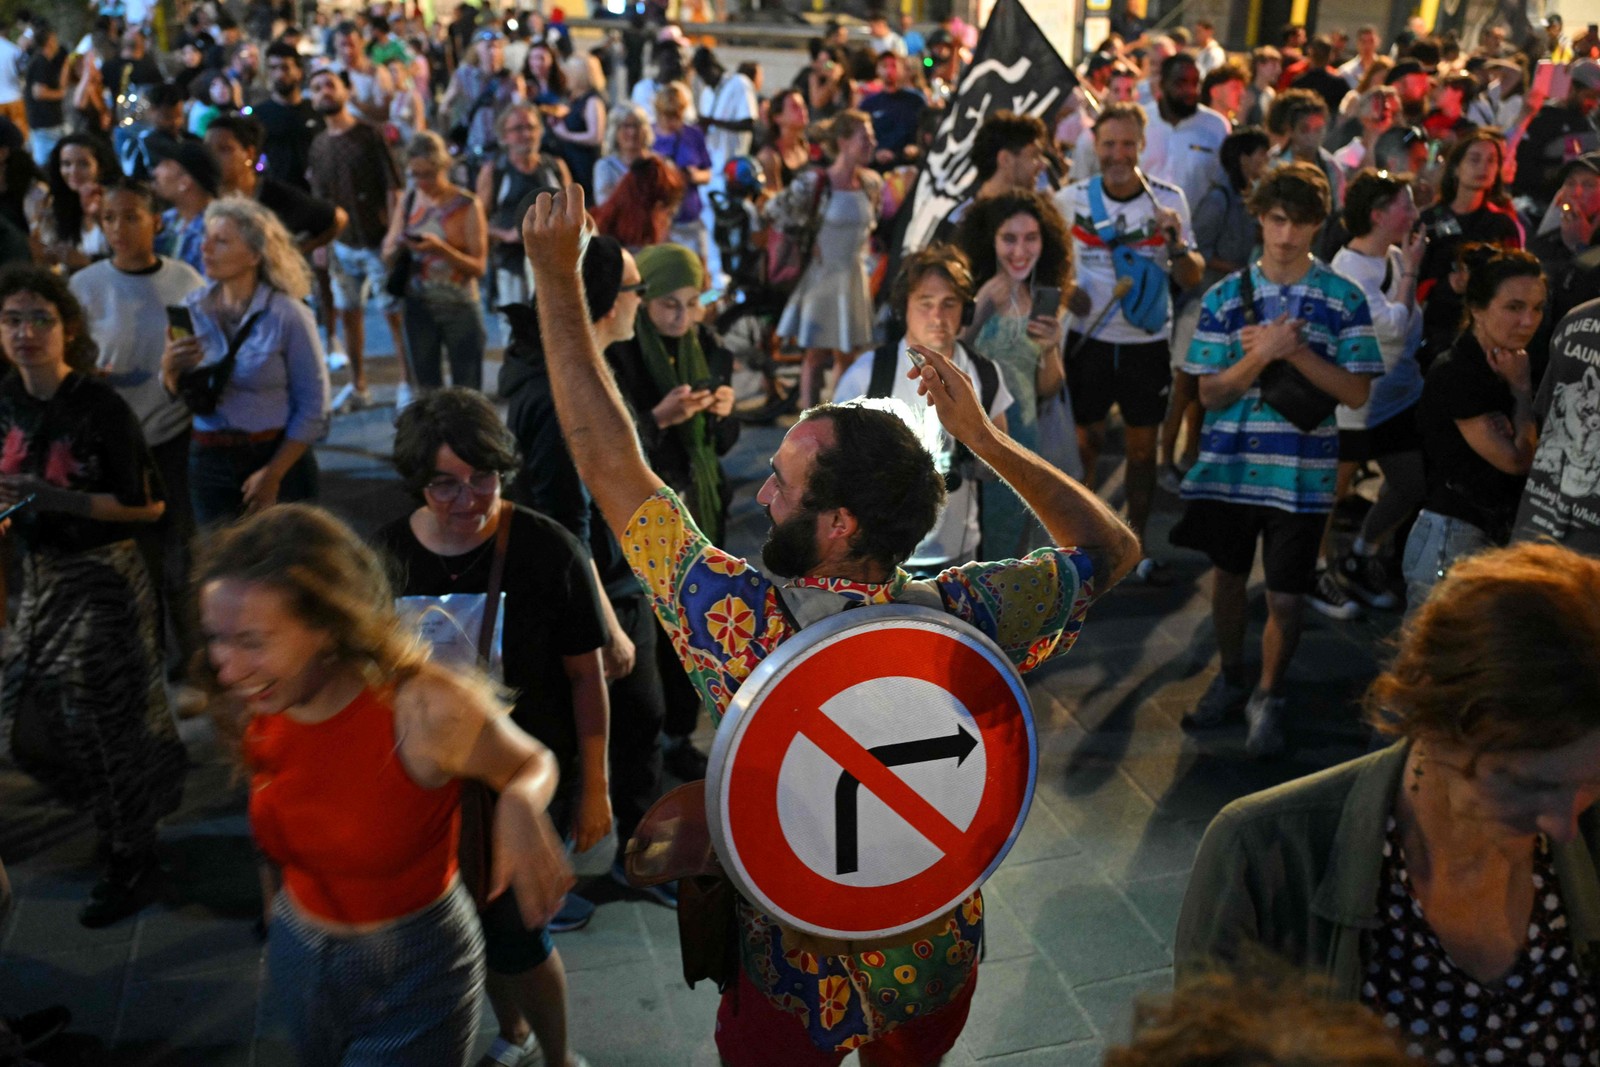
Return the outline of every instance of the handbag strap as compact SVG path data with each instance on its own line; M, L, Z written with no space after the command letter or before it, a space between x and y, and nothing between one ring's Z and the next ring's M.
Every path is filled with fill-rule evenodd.
M1260 320L1255 308L1255 296L1252 278L1253 265L1248 264L1241 270L1240 287L1241 309L1246 325L1257 325Z
M1106 208L1103 190L1103 179L1101 175L1095 175L1089 181L1087 187L1087 195L1094 226L1102 241L1109 250L1120 243Z
M256 323L265 313L267 309L263 308L246 318L233 338L230 342L226 353L216 366L224 373L231 377L231 373L239 352L250 335Z
M512 503L501 499L493 553L486 591L485 607L476 646L478 653L478 664L482 669L488 665L496 618L498 614L499 599L506 560L510 526L514 509Z

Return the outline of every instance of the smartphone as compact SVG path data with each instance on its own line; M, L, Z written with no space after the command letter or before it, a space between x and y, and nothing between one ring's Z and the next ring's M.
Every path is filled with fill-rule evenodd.
M926 357L913 348L908 348L908 354L915 367L919 369L926 365L927 361Z
M166 313L170 332L174 338L179 339L195 336L195 331L190 310L185 306L167 306Z
M31 493L4 509L0 511L0 521L3 521L11 517L14 513L34 502L36 498L36 494Z
M1054 317L1059 314L1061 305L1062 293L1060 288L1056 286L1035 286L1032 293L1032 306L1031 317Z
M697 299L701 307L708 307L723 297L723 290L719 288L712 288L701 293Z
M719 388L723 383L715 376L710 376L695 380L689 383L692 391L714 391Z

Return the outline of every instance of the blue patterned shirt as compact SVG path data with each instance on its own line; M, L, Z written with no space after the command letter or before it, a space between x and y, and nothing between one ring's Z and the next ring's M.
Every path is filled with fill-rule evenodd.
M1338 433L1332 410L1322 425L1310 433L1303 432L1263 401L1258 380L1236 402L1205 414L1199 458L1182 482L1182 498L1265 506L1296 513L1323 513L1332 509L1338 460ZM1267 281L1257 265L1250 266L1257 322L1266 323L1284 311L1305 323L1303 335L1312 352L1355 374L1380 375L1385 371L1365 295L1357 284L1316 261L1299 281L1283 288ZM1219 373L1245 357L1238 335L1247 324L1241 296L1241 272L1234 272L1212 287L1204 296L1199 323L1182 369L1196 377Z

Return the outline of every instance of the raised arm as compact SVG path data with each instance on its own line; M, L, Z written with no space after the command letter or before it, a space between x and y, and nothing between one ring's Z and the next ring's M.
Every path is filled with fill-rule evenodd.
M1091 557L1097 595L1103 595L1134 567L1141 555L1137 536L1095 493L1007 436L983 410L971 380L944 357L928 348L912 347L927 360L921 368L913 368L907 377L920 378L919 391L935 408L945 429L1005 480L1043 523L1056 546L1076 547Z
M588 319L579 268L579 243L586 216L581 186L571 182L558 194L541 193L523 221L524 246L534 272L541 331L558 418L573 461L613 531L620 535L639 506L664 485L647 464L637 442L632 420L595 343Z

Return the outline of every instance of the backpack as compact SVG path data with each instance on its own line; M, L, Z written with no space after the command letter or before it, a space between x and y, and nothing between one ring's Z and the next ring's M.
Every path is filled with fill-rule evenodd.
M806 218L796 225L786 227L774 226L769 229L766 250L766 284L779 291L789 291L796 287L809 265L830 190L830 182L824 168L818 167L814 169L817 181Z

